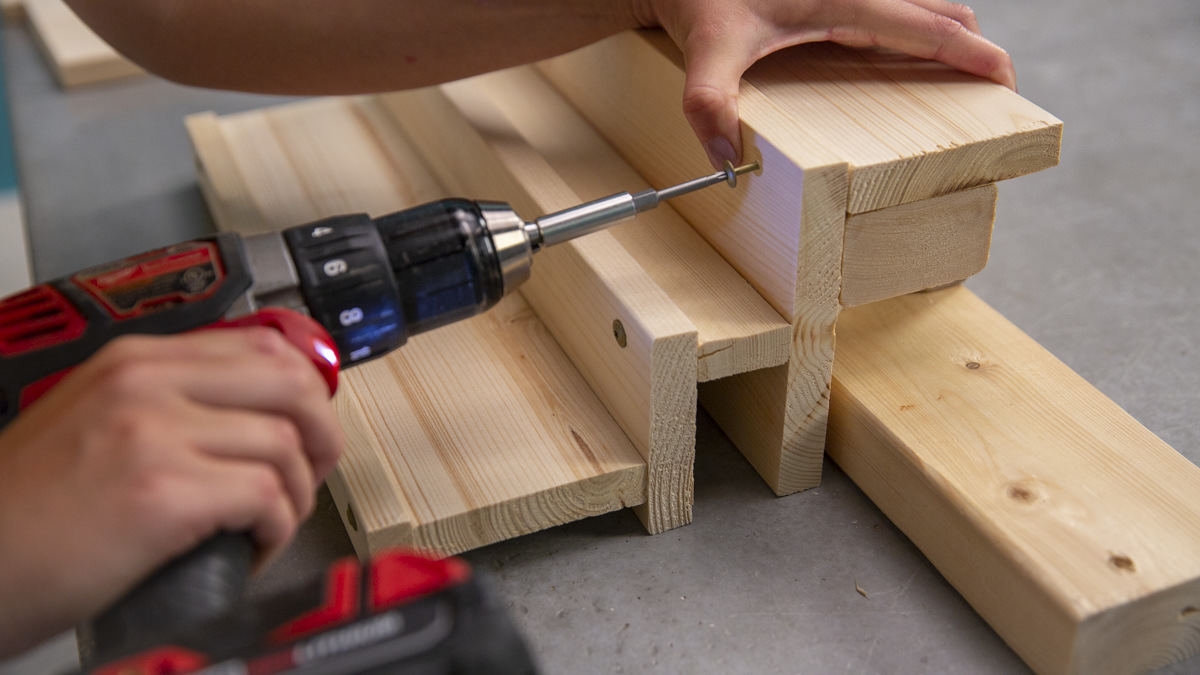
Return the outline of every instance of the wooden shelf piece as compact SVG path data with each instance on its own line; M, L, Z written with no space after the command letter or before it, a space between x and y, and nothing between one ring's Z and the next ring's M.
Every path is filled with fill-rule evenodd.
M828 45L809 45L768 56L746 74L739 96L745 159L762 161L764 172L736 194L709 190L679 199L675 208L792 324L793 343L787 365L706 384L700 388L701 401L775 491L782 495L819 484L834 347L834 328L841 307L847 216L929 199L1057 164L1061 122L1008 90L936 64L877 51L856 51ZM681 54L662 31L637 31L622 34L538 65L541 71L651 183L666 185L684 180L707 161L680 107L684 77ZM880 269L881 260L856 261L851 248L847 272ZM890 279L867 291L899 290L909 285ZM861 283L851 278L852 295Z
M524 300L513 296L486 314L415 338L395 353L346 372L336 402L347 432L348 448L328 482L358 552L365 555L386 546L405 544L445 553L458 552L572 520L643 503L647 497L646 462ZM289 227L338 213L365 211L377 215L445 196L383 110L370 100L326 99L220 118L207 114L188 118L203 185L220 228L252 232Z
M24 12L28 19L30 27L60 85L64 88L121 78L144 73L142 69L121 55L98 36L67 6L64 0L24 0Z
M746 82L776 104L793 123L806 125L851 166L847 213L856 214L933 197L1046 169L1058 165L1062 122L1009 89L936 62L881 49L853 49L829 43L813 43L782 51L763 59L746 73ZM659 38L659 49L674 49Z
M786 363L790 328L750 286L668 206L662 206L631 223L537 254L533 277L522 292L648 460L650 484L661 479L684 487L652 490L642 516L652 533L690 522L690 503L654 504L654 495L690 496L694 449L697 382ZM612 193L649 187L577 113L533 70L525 67L428 90L389 95L383 100L446 184L463 193L504 199L530 218ZM629 344L621 349L607 333L613 320L620 319Z
M701 402L776 492L784 494L819 485L827 409L827 393L834 352L834 326L839 308L848 165L801 125L791 125L771 136L760 133L759 125L781 118L779 108L756 91L747 88L739 99L746 160L759 160L765 169L736 190L707 190L675 200L673 207L731 263L794 328L788 364L707 383L700 388ZM709 163L679 109L684 74L676 61L658 50L644 32L629 32L539 65L541 71L644 177L658 186L684 181Z
M841 305L846 308L959 282L983 270L988 259L997 198L996 185L990 184L847 217L842 268Z
M834 374L828 448L831 457L910 538L1023 659L1039 673L1136 673L1200 654L1200 470L962 286L898 298L845 311L839 324L838 355Z

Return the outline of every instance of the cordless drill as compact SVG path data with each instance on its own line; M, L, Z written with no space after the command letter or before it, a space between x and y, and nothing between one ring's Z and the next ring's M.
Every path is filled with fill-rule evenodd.
M229 232L190 241L78 272L0 300L0 427L4 426L108 341L125 334L170 334L201 329L261 325L278 329L320 369L333 393L339 367L349 367L389 353L415 335L485 312L529 277L533 255L541 249L628 220L666 200L723 182L736 187L738 175L759 169L756 163L735 168L727 161L724 170L662 190L623 192L527 221L503 203L448 199L373 218L363 214L337 216L277 232L244 237ZM99 664L120 657L130 664L130 644L144 647L136 636L162 631L164 625L202 625L227 612L241 593L255 553L247 534L226 532L165 566L93 623ZM399 577L413 574L413 567L387 562L370 568L375 582L403 586ZM321 672L366 672L388 664L345 660L323 665ZM187 669L164 670L161 664L130 667L119 672L191 672ZM462 585L461 574L453 579L423 595ZM269 621L277 631L282 616L277 610ZM454 672L472 672L460 663ZM494 665L480 670L501 673ZM265 623L250 631L267 631Z

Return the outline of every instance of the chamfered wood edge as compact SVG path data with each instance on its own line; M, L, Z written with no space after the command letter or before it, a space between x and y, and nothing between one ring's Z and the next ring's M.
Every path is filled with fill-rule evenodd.
M1194 537L1156 522L1130 522L1126 512L1156 512L1200 530L1200 512L1189 499L1200 492L1200 469L1170 448L962 286L855 308L853 323L843 317L838 366L835 370L827 450L832 458L909 538L1025 661L1039 673L1139 672L1200 654L1200 587L1200 562ZM1013 428L1025 428L1035 416L1022 406L1057 407L1055 427L1100 420L1107 429L1097 434L1109 448L1085 439L1073 444L1052 439L1035 454L1049 453L1079 470L1135 462L1139 475L1114 467L1103 482L1133 480L1125 489L1091 484L1069 469L994 486L1009 500L1065 510L1061 526L1030 511L1028 522L977 502L982 485L963 493L943 460L928 454L946 447L921 449L929 434L904 420L926 401L912 386L862 377L862 373L887 370L896 357L856 346L859 326L870 325L875 317L893 316L886 338L908 343L918 339L937 359L956 359L963 346L938 336L967 327L980 362L967 361L965 373L995 367L999 376L1026 378L1022 391L1055 391L1053 400L1027 403L1009 393L972 417L945 413L938 423L941 432L965 434L970 446L985 449L999 476L1007 476L1003 441L989 442L989 434L1007 417ZM1086 538L1093 556L1058 570L1033 552L1038 544L1022 539L1020 533L1036 527L1065 527L1060 537L1042 537L1063 547L1070 537ZM907 331L902 319L939 304L959 317L980 316L960 325L942 318L943 330ZM1031 375L1012 374L1014 348L1047 365ZM1089 595L1076 590L1082 574L1095 574L1098 568L1116 576ZM1115 532L1125 532L1119 552L1107 549ZM953 385L947 384L937 401L955 397ZM908 361L902 367L919 373L930 369ZM994 364L987 358L995 351L1010 356ZM842 375L847 367L860 374L850 382ZM1099 522L1093 540L1087 526ZM895 409L895 401L914 400Z
M647 493L645 468L638 466L594 476L570 485L544 490L521 499L500 503L416 527L408 544L448 556L511 538L505 532L530 533L593 516L633 507L635 511L643 505ZM390 537L380 536L369 542L369 550L374 553L390 545ZM529 508L531 503L536 503L539 508Z

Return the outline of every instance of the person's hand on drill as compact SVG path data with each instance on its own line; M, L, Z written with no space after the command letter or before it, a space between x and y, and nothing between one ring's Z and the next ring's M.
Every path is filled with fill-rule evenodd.
M167 78L202 86L286 94L342 94L403 89L434 84L551 57L631 28L662 26L685 53L687 76L683 109L715 168L727 159L737 164L742 151L737 112L738 82L743 72L759 58L790 45L826 40L854 46L879 45L943 63L1015 88L1015 74L1008 54L981 36L978 23L969 7L941 0L576 0L560 2L513 0L483 3L465 0L297 0L286 2L239 0L68 0L69 4L106 39L134 61Z
M281 548L313 508L316 487L335 464L342 448L342 434L324 381L309 360L272 329L254 328L207 331L168 337L126 337L111 342L0 432L0 628L0 658L17 652L93 616L165 562L220 531L251 531L267 559Z

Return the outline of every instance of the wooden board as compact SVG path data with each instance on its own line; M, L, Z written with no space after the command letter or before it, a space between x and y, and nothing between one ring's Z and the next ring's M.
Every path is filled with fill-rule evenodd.
M657 486L637 513L652 534L691 522L692 470L694 462L698 333L694 325L608 231L540 252L534 262L534 275L520 290L646 459L648 483ZM578 198L543 159L510 131L476 128L482 117L469 118L436 88L388 97L386 104L435 173L454 193L507 200L528 218L579 203ZM486 98L476 98L473 112L490 116L495 125L503 122ZM613 336L619 322L622 341ZM506 142L494 146L497 133ZM659 502L657 495L671 496Z
M444 553L457 552L575 519L645 502L647 464L522 298L508 298L489 313L415 338L394 354L346 372L337 402L350 444L329 483L356 548L363 555L394 544L414 545ZM206 194L221 228L255 232L301 224L327 215L365 210L377 215L445 195L381 109L369 101L328 99L221 118L206 114L188 119Z
M61 0L24 0L24 10L29 20L30 27L59 84L64 88L115 79L143 73L142 69L123 57L97 35Z
M698 378L703 382L786 363L790 339L790 327L735 270L667 203L627 224L608 230L698 328ZM521 68L444 86L443 92L480 132L509 146L522 139L571 190L570 200L548 201L539 205L544 209L555 209L622 191L635 192L652 187L532 68ZM540 172L528 172L521 181L532 190L544 179ZM743 189L758 176L743 177L737 189Z
M1200 469L1149 432L1130 416L962 286L854 308L841 315L828 447L831 456L910 538L1023 659L1040 673L1133 673L1200 654Z
M522 291L648 460L650 482L663 478L690 487L695 431L696 382L786 363L790 327L667 205L627 224L539 254L533 278ZM532 69L516 69L437 88L387 96L386 104L444 181L463 193L503 198L530 218L615 192L649 187ZM652 533L690 520L690 503L661 508L649 503L647 511L661 515L644 519ZM609 334L614 317L622 321L631 344L616 350ZM684 326L690 327L691 353L686 357L665 338L682 339ZM634 349L633 341L653 338L654 348ZM682 494L675 488L659 490L660 494ZM642 330L630 332L630 319Z
M937 65L880 53L861 53L823 47L789 51L770 57L749 72L738 97L746 159L761 159L764 169L761 179L736 195L707 191L679 199L677 209L793 326L793 345L787 366L730 378L700 387L701 400L775 491L784 495L819 483L834 346L834 329L841 303L843 243L847 215L933 197L1056 164L1062 123L1003 88ZM667 36L657 30L622 34L539 65L542 71L644 176L658 185L687 179L690 169L707 161L680 109L683 79L682 58Z
M655 493L673 495L669 501L650 500L637 512L652 534L690 522L695 433L697 329L608 231L538 253L533 275L521 291L621 425L646 460L649 484L663 486ZM436 173L458 194L489 195L509 201L520 212L537 215L578 203L578 199L539 156L517 140L514 152L494 151L489 140L436 89L390 97L387 104ZM614 338L615 322L620 322L625 345Z
M746 160L760 160L764 172L737 191L707 190L676 200L676 209L751 283L778 312L794 324L788 365L711 382L700 388L701 402L777 493L784 494L819 484L839 294L848 166L799 124L770 130L774 136L760 134L759 124L781 118L778 107L754 90L746 90L740 99ZM659 53L641 32L621 34L581 51L540 64L539 68L650 182L661 185L676 184L709 165L679 109L684 74L675 62Z
M846 221L840 303L846 308L937 287L964 280L982 270L988 259L997 195L996 185L990 184L949 194L849 216Z
M1063 125L1057 118L1003 86L954 70L945 65L885 50L853 49L829 43L813 43L778 52L762 60L747 72L745 81L779 106L791 120L820 130L821 137L852 166L847 211L855 214L932 197L1057 166ZM658 40L659 49L674 50L671 44Z

